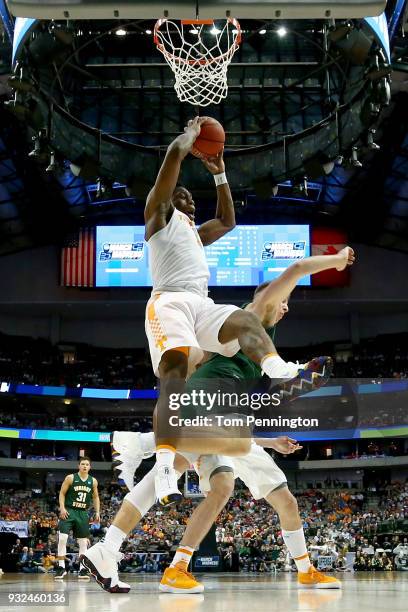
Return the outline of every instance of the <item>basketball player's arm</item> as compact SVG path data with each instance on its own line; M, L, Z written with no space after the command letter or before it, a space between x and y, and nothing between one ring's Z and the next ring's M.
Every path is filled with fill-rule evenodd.
M65 520L68 516L68 512L65 508L65 496L73 482L73 474L66 476L61 486L59 496L59 500L60 518Z
M178 180L182 162L190 150L201 130L201 123L207 118L203 117L196 117L189 121L184 133L178 136L168 147L165 158L159 171L155 184L148 195L144 214L146 224L155 214L159 213L166 216L172 206L171 199Z
M94 479L93 477L93 493L92 491L93 498L93 502L95 513L95 522L98 523L100 522L100 501L98 489L98 482L95 477Z
M198 230L201 240L204 246L211 244L230 231L236 226L234 205L230 189L228 183L224 184L217 186L217 202L215 218L203 223ZM207 160L203 159L202 162L213 175L220 174L226 171L223 159L223 153L222 151L215 157Z
M290 266L274 281L272 281L264 291L260 292L259 298L255 297L250 309L255 314L257 314L262 321L269 306L276 306L283 300L288 297L303 276L312 275L322 271L334 268L340 271L353 264L355 260L354 250L350 247L346 247L334 255L312 256L298 261Z

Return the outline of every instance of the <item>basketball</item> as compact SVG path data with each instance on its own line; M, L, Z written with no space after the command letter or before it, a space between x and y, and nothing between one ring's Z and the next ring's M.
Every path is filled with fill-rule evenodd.
M225 141L225 132L222 125L215 119L210 117L201 125L201 131L192 148L192 154L199 158L203 158L214 157L223 149Z

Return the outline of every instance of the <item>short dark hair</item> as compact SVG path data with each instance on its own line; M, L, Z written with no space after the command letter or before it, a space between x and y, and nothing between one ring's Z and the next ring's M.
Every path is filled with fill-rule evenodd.
M83 461L89 461L87 462L91 463L91 459L87 456L82 456L84 457L80 457L78 463L81 463Z
M175 187L173 193L173 194L177 192L178 190L182 189L187 190L187 189L184 184L183 184L179 182L178 182Z
M266 281L257 286L257 287L254 292L253 296L255 297L258 293L267 287L270 283L270 281Z

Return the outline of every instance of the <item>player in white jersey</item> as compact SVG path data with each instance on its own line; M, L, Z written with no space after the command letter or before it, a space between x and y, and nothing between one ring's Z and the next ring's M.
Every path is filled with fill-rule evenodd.
M180 428L169 426L169 397L171 393L182 394L189 367L200 361L204 350L230 357L240 350L261 368L270 378L293 382L292 389L295 394L301 380L303 387L302 392L316 388L323 382L322 372L315 372L315 364L300 370L297 364L284 362L279 356L271 340L254 314L231 305L217 305L208 296L209 271L203 247L212 243L235 227L235 219L233 202L226 177L222 154L202 162L214 176L217 192L217 204L215 218L204 223L197 229L194 224L195 206L191 193L185 188L177 185L182 161L190 151L206 118L196 117L188 123L183 134L177 137L169 146L154 186L148 196L145 209L145 237L149 247L151 273L153 281L152 295L146 307L146 330L154 372L160 379L160 394L155 414L154 427L158 446L156 454L157 463L156 492L158 500L164 505L181 499L173 466L176 449L196 451L204 453L228 453L222 437L191 438L191 445L180 438ZM245 438L230 454L245 454L250 450Z
M311 564L306 548L304 535L295 499L288 489L285 475L261 446L267 446L284 453L294 452L298 447L294 440L278 438L252 441L249 455L232 459L226 456L179 452L176 459L176 468L180 473L193 464L200 478L200 489L208 494L206 498L193 512L182 540L170 568L166 571L161 583L161 589L167 592L197 593L204 589L187 570L189 560L231 495L235 477L239 477L247 485L255 499L264 498L279 514L285 542L297 566L299 583L304 586L316 588L340 588L340 582L315 571ZM114 432L113 447L121 464L117 466L129 492L107 533L104 540L88 550L85 556L85 563L102 587L111 592L128 592L130 586L118 581L117 562L120 547L127 535L136 525L155 502L154 480L157 470L157 465L134 487L133 482L134 474L142 459L153 455L155 447L154 433L142 434L134 432ZM307 258L290 267L275 281L257 289L253 302L248 305L266 328L276 324L288 313L287 297L303 275L310 274L334 267L341 269L354 262L354 251L347 246L338 255Z

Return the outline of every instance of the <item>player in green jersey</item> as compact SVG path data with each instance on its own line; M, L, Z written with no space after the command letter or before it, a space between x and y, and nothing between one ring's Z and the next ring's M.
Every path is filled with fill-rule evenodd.
M79 468L77 473L67 475L62 484L59 495L60 520L58 526L58 567L56 572L55 579L62 579L66 574L65 561L68 535L72 529L73 536L78 540L79 556L84 553L88 547L89 529L89 519L88 510L93 503L95 511L95 523L100 523L100 504L97 479L89 475L91 464L89 457L82 457L79 462ZM89 579L89 573L81 563L78 579Z

